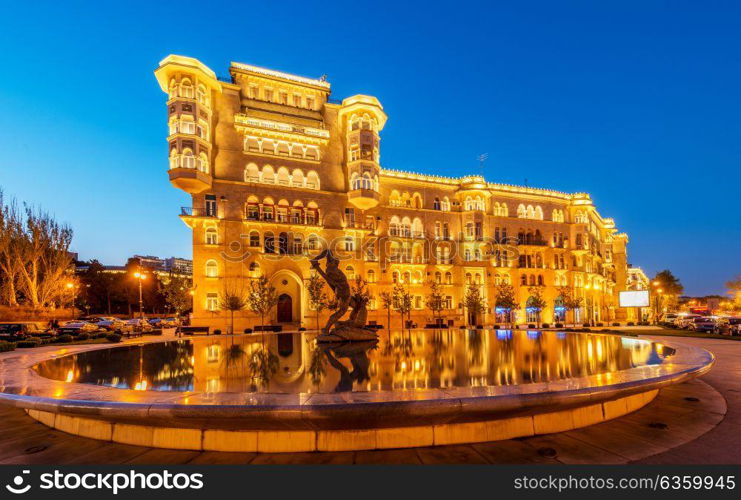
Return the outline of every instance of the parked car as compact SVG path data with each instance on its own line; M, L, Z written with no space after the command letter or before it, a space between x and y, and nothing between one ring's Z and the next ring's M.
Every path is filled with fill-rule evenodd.
M134 318L132 319L126 320L126 324L132 327L133 331L138 332L150 332L154 329L146 319Z
M99 327L109 331L120 332L130 331L133 328L124 321L120 319L113 317L95 317L88 320L88 321L98 326Z
M696 318L700 318L702 316L695 314L681 314L676 318L675 324L678 328L685 329L689 328Z
M68 334L77 335L81 333L91 333L99 331L101 329L96 325L87 321L77 320L72 320L64 323L58 328L57 332L60 334Z
M161 324L159 325L162 327L176 327L180 325L180 322L178 318L173 317L169 317L163 319Z
M678 317L679 316L675 313L666 313L660 318L662 319L658 322L662 325L667 326L675 326L675 323Z
M701 332L724 333L729 332L729 322L724 318L713 316L703 317L695 318L689 328L695 331Z
M47 330L43 324L34 322L4 322L0 324L0 340L11 341L23 340L24 339L33 336L48 336L52 334Z

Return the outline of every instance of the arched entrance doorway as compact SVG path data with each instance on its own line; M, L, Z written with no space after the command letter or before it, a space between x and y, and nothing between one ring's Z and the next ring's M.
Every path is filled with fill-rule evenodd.
M289 323L293 321L293 301L291 296L287 294L282 294L278 297L277 308L277 323Z

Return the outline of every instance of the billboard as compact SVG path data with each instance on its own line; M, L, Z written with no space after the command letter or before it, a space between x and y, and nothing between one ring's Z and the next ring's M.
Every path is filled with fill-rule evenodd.
M619 292L619 307L649 307L649 290L642 290L640 291L623 291Z

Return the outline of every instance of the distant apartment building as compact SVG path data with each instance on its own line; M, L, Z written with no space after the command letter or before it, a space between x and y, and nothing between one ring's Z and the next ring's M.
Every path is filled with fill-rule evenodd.
M196 59L172 55L162 60L154 74L167 97L169 176L172 185L192 195L192 205L181 209L181 217L193 233L194 325L222 324L227 313L219 310L219 293L264 275L276 289L280 299L270 321L290 325L313 325L305 284L312 272L308 258L327 246L342 259L341 268L350 279L359 276L367 281L372 295L370 320L387 322L378 295L401 283L413 296L412 320L421 326L433 319L425 301L431 280L439 283L445 292L445 318L457 326L467 321L463 298L469 284L478 286L489 307L474 321L489 324L505 321L504 313L493 300L501 283L514 285L519 303L517 323L564 321L565 307L560 291L565 286L584 301L575 314L576 321L608 321L627 317L618 307L617 293L627 288L627 235L618 231L613 219L601 216L587 193L570 193L490 182L478 175L446 177L388 169L382 166L380 140L387 116L377 97L356 95L340 100L330 98L330 83L323 78L309 78L240 63L231 63L228 78L217 78L214 72ZM532 287L541 287L548 305L538 315L532 306ZM237 328L252 326L256 319L250 312L236 312Z

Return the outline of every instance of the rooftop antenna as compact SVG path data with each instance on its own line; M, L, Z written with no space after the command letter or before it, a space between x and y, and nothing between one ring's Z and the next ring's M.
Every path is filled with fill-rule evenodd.
M487 154L489 153L482 153L484 154L480 154L477 158L479 162L480 174L480 175L483 179L484 176L484 164L489 155Z

